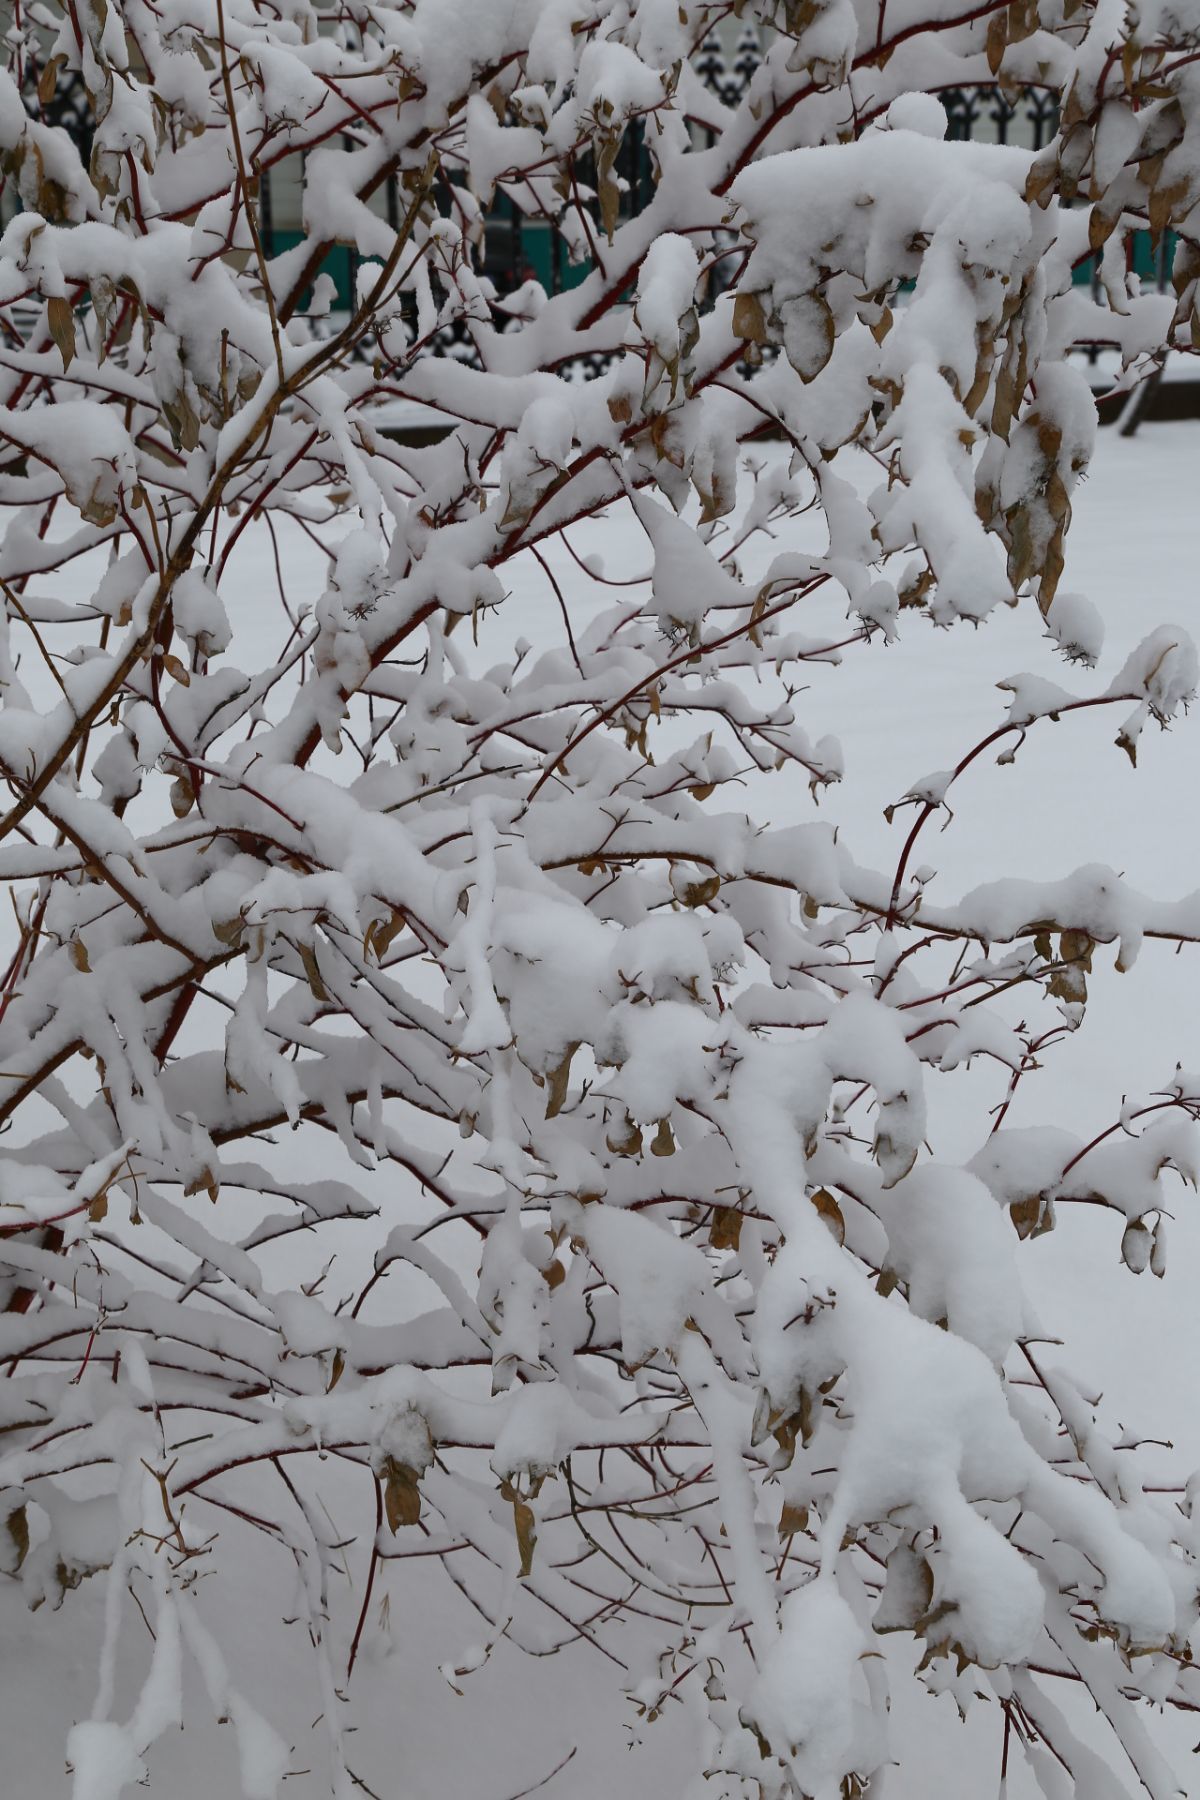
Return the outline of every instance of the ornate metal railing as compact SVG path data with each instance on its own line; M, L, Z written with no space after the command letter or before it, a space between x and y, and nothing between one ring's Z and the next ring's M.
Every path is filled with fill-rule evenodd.
M949 87L938 94L947 114L949 137L1014 145L1036 151L1049 142L1059 128L1058 96L1046 88L1032 85L1011 90L989 85ZM724 106L735 107L742 101L762 61L757 29L747 24L729 51L715 32L705 38L694 65L703 82ZM557 289L564 276L560 244L550 227L526 224L502 203L489 236L487 270L502 291L525 277L530 236L540 230L552 240L551 269L543 276ZM60 74L54 94L48 101L38 100L37 87L40 70L32 62L27 65L23 97L30 112L70 133L87 160L90 154L92 120L86 92L79 76ZM642 132L634 124L623 147L617 170L623 181L622 212L637 213L651 187ZM446 327L423 353L471 361L474 355L468 331L462 325ZM269 246L274 236L269 182L263 181L263 231ZM602 372L603 362L594 358L574 372L583 379ZM353 257L347 262L351 281Z
M1037 151L1047 144L1058 130L1059 108L1057 95L1044 88L1027 86L1010 93L998 87L964 87L945 90L939 96L949 119L948 137L960 140L973 139L1007 144L1011 143Z

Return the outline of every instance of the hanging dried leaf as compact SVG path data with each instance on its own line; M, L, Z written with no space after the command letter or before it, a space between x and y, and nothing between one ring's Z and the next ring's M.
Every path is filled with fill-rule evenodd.
M838 1202L828 1190L820 1187L809 1196L811 1203L820 1215L840 1246L845 1244L845 1219Z
M781 1539L786 1539L796 1534L805 1532L808 1528L809 1510L807 1506L786 1502L782 1507L778 1530L778 1534Z
M19 1571L28 1553L30 1540L26 1507L24 1503L8 1514L4 1523L15 1553L15 1571Z
M75 316L70 300L62 296L53 296L47 302L47 322L52 337L62 356L64 370L68 369L76 353L76 333Z
M606 1137L607 1147L613 1154L623 1156L637 1156L641 1154L643 1143L642 1131L639 1125L627 1113L623 1126Z
M1087 977L1092 965L1093 941L1086 932L1069 929L1061 932L1059 946L1060 966L1051 973L1047 986L1050 994L1070 1003L1083 1004L1087 998Z
M1023 1240L1036 1237L1053 1230L1055 1222L1053 1203L1044 1194L1036 1194L1011 1203L1009 1209L1010 1217L1019 1238Z
M50 57L41 70L37 82L37 96L42 106L47 108L53 100L57 89L59 71L66 65L66 56L60 53Z
M766 318L761 298L757 293L739 292L735 299L732 326L734 335L743 341L763 346L769 341Z
M183 819L191 811L195 797L191 780L185 776L179 776L170 784L169 795L173 814L176 819Z
M321 1004L329 1003L330 997L321 977L316 952L310 943L305 942L298 946L299 952L309 986L314 998Z
M506 1479L500 1483L500 1492L513 1506L514 1526L520 1557L519 1576L524 1578L531 1574L534 1550L536 1545L535 1516L532 1509L510 1480Z
M675 889L677 897L684 906L693 909L710 904L720 890L721 882L719 875L714 874L694 882L682 883Z
M559 1114L565 1102L569 1088L570 1074L572 1060L579 1047L579 1040L568 1044L559 1062L549 1069L547 1083L548 1091L545 1117L550 1120Z
M1141 1274L1150 1266L1153 1247L1152 1234L1142 1219L1129 1221L1124 1231L1121 1242L1121 1256L1126 1267L1136 1274Z
M814 379L828 363L835 343L835 322L830 306L822 293L814 292L791 299L780 307L783 324L783 347L789 362L803 381L808 382Z
M400 1527L416 1525L420 1520L421 1504L418 1473L409 1466L389 1456L384 1462L383 1471L385 1513L390 1531L395 1534Z
M743 1215L738 1207L720 1207L714 1211L710 1227L709 1242L713 1249L735 1251L739 1249Z

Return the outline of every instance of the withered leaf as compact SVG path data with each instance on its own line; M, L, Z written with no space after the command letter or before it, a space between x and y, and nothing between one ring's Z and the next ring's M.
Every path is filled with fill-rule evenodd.
M389 1456L385 1461L383 1470L385 1511L389 1528L394 1535L401 1526L416 1525L420 1520L421 1502L417 1473L409 1466Z
M714 1212L710 1228L709 1241L712 1248L736 1250L739 1248L743 1217L742 1211L735 1207L719 1207Z
M74 312L70 300L64 296L53 296L47 300L47 322L52 337L62 356L64 370L68 369L76 351L76 332Z
M1020 1239L1034 1238L1052 1230L1055 1223L1053 1206L1044 1194L1035 1194L1011 1203L1009 1210L1010 1217Z
M669 1119L665 1118L660 1120L654 1137L651 1143L651 1154L657 1157L665 1157L673 1155L676 1147Z
M58 54L49 59L40 72L37 83L37 96L42 106L48 106L55 96L57 87L59 70L66 62L65 56Z
M532 1509L510 1480L506 1479L500 1483L501 1495L513 1505L514 1525L520 1557L520 1578L526 1578L532 1570L533 1554L536 1543L535 1516Z
M719 891L721 885L720 876L715 874L700 880L682 885L677 891L677 896L683 904L689 908L694 909L711 902Z
M739 339L759 345L768 343L766 319L761 299L757 293L741 292L735 297L733 319L733 333Z
M628 1156L636 1156L641 1154L643 1141L641 1127L627 1114L623 1127L606 1137L607 1148L615 1155Z
M809 1511L806 1506L785 1502L781 1512L778 1531L781 1540L797 1533L802 1533L807 1529L809 1518Z
M819 1188L809 1196L811 1203L820 1215L839 1244L844 1246L845 1238L845 1220L838 1202L828 1190Z
M1121 1240L1121 1257L1127 1268L1137 1275L1143 1273L1150 1265L1153 1243L1150 1231L1142 1219L1134 1219L1127 1224Z
M24 1503L9 1514L5 1522L7 1531L16 1552L16 1569L20 1569L28 1553L29 1545L29 1532L26 1508Z
M574 1055L580 1046L577 1040L568 1044L559 1062L547 1071L547 1082L548 1092L545 1116L548 1120L557 1116L565 1102L569 1086L571 1063Z
M988 28L986 40L986 56L990 72L994 76L998 73L1008 41L1008 25L1007 16L1004 11L998 11L992 15Z
M191 782L186 776L179 776L170 785L169 794L172 811L176 819L181 819L189 814L194 801L194 794Z
M299 952L309 986L314 998L320 1003L328 1003L330 997L321 977L316 954L311 944L305 943L298 946Z

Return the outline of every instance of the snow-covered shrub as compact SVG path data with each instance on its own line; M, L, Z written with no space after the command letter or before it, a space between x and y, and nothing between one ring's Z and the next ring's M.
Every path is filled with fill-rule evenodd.
M920 1638L918 1680L967 1706L990 1697L1051 1795L1096 1796L1111 1778L1051 1698L1059 1678L1084 1683L1153 1800L1177 1792L1139 1716L1141 1703L1200 1704L1188 1648L1198 1604L1191 1498L1146 1493L1080 1390L1047 1367L1020 1283L1023 1248L1076 1199L1107 1206L1128 1268L1162 1273L1164 1183L1196 1174L1200 1079L1177 1071L1092 1140L982 1116L970 1166L939 1160L926 1109L931 1075L990 1058L1009 1097L1082 1017L1093 960L1200 935L1200 908L1150 901L1106 868L946 895L917 854L972 763L1082 709L1106 708L1131 759L1145 723L1174 719L1196 686L1196 655L1183 629L1155 629L1107 687L1018 675L957 765L911 786L894 865L873 870L814 804L844 776L840 744L804 730L804 670L1012 606L1037 609L1068 659L1095 662L1101 622L1086 597L1058 591L1072 496L1092 451L1096 410L1071 346L1116 343L1131 383L1165 347L1199 340L1200 62L1190 8L1137 0L1024 0L960 8L916 0L745 0L764 53L734 111L704 86L696 58L730 7L687 0L75 1L18 12L0 85L0 156L15 212L0 239L2 873L15 919L0 1001L0 1560L53 1632L66 1591L98 1573L109 1594L95 1709L64 1738L78 1800L117 1800L182 1706L188 1667L238 1734L246 1795L274 1796L289 1761L263 1698L235 1683L198 1580L233 1530L260 1533L291 1605L290 1554L319 1672L334 1791L352 1794L346 1737L379 1559L438 1555L498 1634L539 1653L582 1637L617 1661L633 1616L660 1673L629 1680L645 1721L683 1693L698 1707L697 1794L881 1795L891 1763L889 1684L914 1679L887 1632ZM935 89L990 80L1057 90L1062 128L1045 151L947 142ZM532 279L501 303L482 266L488 208L498 192L590 266L574 289L549 298ZM304 238L270 256L257 184L304 153ZM91 162L21 100L35 59L43 104L76 76L92 101ZM1177 233L1172 294L1142 293L1124 254L1135 229ZM609 576L575 533L604 515L640 545L642 579ZM132 1712L116 1698L117 1644L134 1603L155 1632ZM338 1540L317 1503L327 1456L358 1485L357 1540ZM320 595L304 608L271 571L280 533L309 542ZM322 266L339 243L359 254L356 308L315 333L331 297ZM435 408L450 433L423 448L392 439L382 402ZM620 154L636 124L654 175L641 212L623 206ZM549 602L533 645L505 622L513 582L542 582ZM759 553L801 508L822 524L816 549ZM447 326L471 340L476 366L418 355ZM806 627L809 598L836 597L848 621L831 637ZM768 435L787 449L749 481L742 447ZM347 1555L356 1593L336 1603L326 1576ZM762 824L783 789L802 822ZM584 384L560 371L608 357L608 373ZM1098 253L1099 300L1072 276Z

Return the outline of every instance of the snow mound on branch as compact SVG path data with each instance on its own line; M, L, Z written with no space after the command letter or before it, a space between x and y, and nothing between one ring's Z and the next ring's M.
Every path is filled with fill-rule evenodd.
M911 92L899 96L889 104L886 116L888 126L894 130L905 130L939 141L945 138L948 127L948 117L945 108L936 95L919 92Z
M792 1593L782 1607L779 1631L747 1696L744 1710L774 1751L790 1766L803 1793L822 1796L834 1793L846 1774L872 1771L882 1755L879 1728L867 1703L867 1689L861 1658L873 1647L833 1582L819 1577Z
M908 1285L910 1306L923 1318L935 1322L944 1319L951 1331L975 1344L996 1363L1002 1362L1022 1326L1023 1301L1015 1256L1015 1233L981 1180L965 1170L927 1163L920 1166L889 1192L883 1211L891 1266Z
M699 1309L710 1279L704 1253L643 1216L598 1204L583 1209L579 1230L590 1256L618 1294L621 1341L626 1365L635 1369L657 1350L674 1348L691 1315Z

